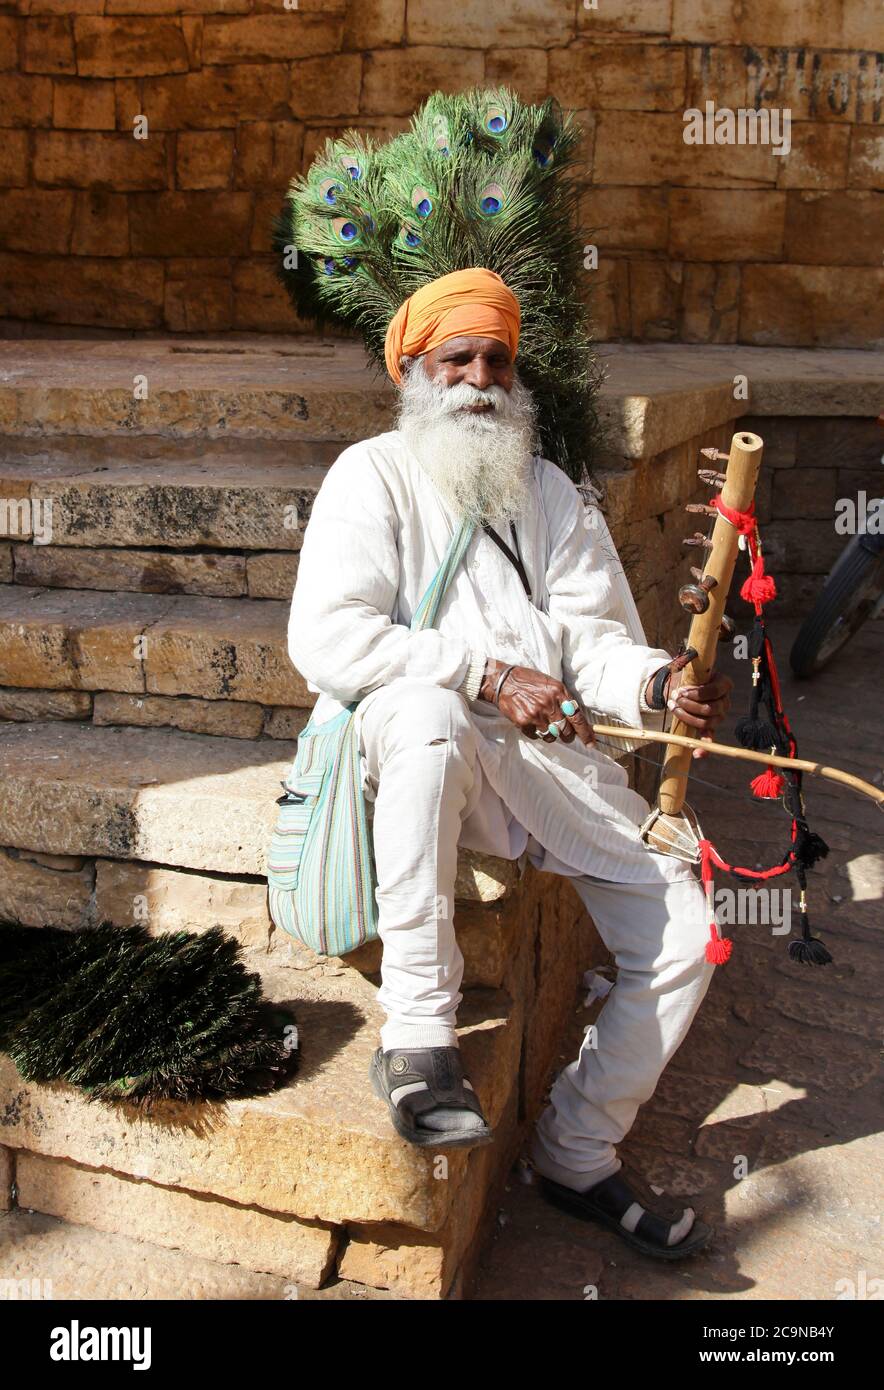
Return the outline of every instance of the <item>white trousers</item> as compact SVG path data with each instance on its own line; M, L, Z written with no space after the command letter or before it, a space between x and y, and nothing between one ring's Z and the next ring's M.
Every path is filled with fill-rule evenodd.
M454 932L454 896L458 841L482 790L475 731L466 700L455 691L403 679L368 696L360 720L361 747L368 774L368 795L374 797L374 845L378 884L379 932L383 944L382 985L377 998L387 1016L380 1035L383 1048L457 1045L456 1018L464 963ZM575 1060L558 1075L532 1141L532 1156L545 1174L569 1185L586 1185L584 1174L598 1181L619 1168L615 1146L631 1128L640 1105L650 1098L665 1067L685 1037L710 981L713 968L705 960L707 929L704 894L688 865L648 852L648 882L609 883L558 865L557 870L569 876L618 968L617 982ZM531 836L526 855L536 867L549 867L550 858Z

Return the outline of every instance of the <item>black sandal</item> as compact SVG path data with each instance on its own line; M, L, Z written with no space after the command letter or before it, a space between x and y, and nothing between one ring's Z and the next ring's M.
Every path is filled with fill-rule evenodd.
M582 1193L540 1175L540 1191L554 1205L582 1219L597 1222L616 1232L625 1242L645 1255L664 1260L677 1260L693 1254L708 1242L714 1232L712 1228L696 1218L684 1237L673 1241L672 1236L693 1209L656 1194L635 1174L621 1170Z
M394 1127L401 1137L418 1146L433 1147L472 1147L492 1142L493 1136L471 1084L464 1074L459 1048L450 1046L420 1049L392 1049L385 1053L381 1047L373 1055L369 1073L375 1093L387 1103ZM481 1119L483 1127L469 1130L433 1130L419 1126L417 1120L420 1115L441 1107L469 1110Z

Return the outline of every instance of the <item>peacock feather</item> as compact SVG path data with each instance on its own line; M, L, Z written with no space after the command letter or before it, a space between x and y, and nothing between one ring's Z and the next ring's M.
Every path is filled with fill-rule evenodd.
M359 331L374 362L383 367L386 326L403 301L420 286L452 271L480 265L499 273L521 302L522 323L517 366L538 403L542 451L578 482L588 474L598 429L594 403L600 375L591 350L578 207L583 182L578 172L581 128L550 99L538 105L525 104L512 91L502 87L455 94L433 93L414 116L407 131L381 144L352 132L323 146L307 173L293 180L273 229L279 272L300 315L322 324L342 324Z

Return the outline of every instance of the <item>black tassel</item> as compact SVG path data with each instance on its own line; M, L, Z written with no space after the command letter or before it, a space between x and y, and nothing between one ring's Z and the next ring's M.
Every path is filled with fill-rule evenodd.
M802 934L801 938L792 940L789 944L788 950L790 958L798 963L821 966L832 963L833 957L820 939L812 937L806 906L806 875L804 867L801 863L796 863L795 870L796 876L801 892L801 904L799 917Z
M821 940L810 936L791 941L788 949L790 958L799 963L813 965L825 965L831 963L833 958Z
M804 868L810 868L829 854L829 847L822 837L808 829L807 825L799 822L795 841L793 846L796 862L801 864Z
M742 719L736 724L735 735L739 743L744 747L760 751L770 751L778 742L777 735L773 725L766 721L749 716Z

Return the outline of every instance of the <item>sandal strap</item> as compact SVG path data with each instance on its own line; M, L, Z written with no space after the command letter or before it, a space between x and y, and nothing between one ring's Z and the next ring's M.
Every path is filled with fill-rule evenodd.
M642 1182L627 1179L621 1170L589 1189L588 1195L598 1206L627 1230L660 1247L670 1247L678 1243L688 1232L693 1222L693 1209L674 1202L664 1195L658 1196Z
M381 1071L389 1099L399 1112L413 1120L416 1116L438 1107L468 1109L484 1120L484 1115L471 1084L464 1074L459 1048L451 1046L420 1049L392 1049L381 1056Z

